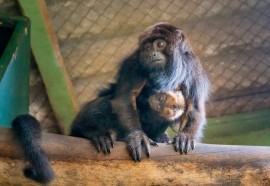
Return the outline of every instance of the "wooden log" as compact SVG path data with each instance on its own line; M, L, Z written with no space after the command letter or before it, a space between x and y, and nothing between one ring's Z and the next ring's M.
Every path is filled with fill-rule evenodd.
M52 165L57 177L52 183L52 185L183 185L187 184L192 185L241 185L270 185L270 147L246 146L218 145L198 144L195 150L186 155L181 155L175 152L172 145L161 144L157 147L151 147L151 156L148 160L145 156L141 163L136 163L131 160L127 152L125 143L117 142L110 155L98 154L88 140L72 137L54 134L42 133L42 146L52 161ZM23 164L21 160L22 156L21 149L14 138L10 129L1 128L0 133L0 176L0 185L14 185L18 184L25 185L35 185L34 182L23 177L22 172Z

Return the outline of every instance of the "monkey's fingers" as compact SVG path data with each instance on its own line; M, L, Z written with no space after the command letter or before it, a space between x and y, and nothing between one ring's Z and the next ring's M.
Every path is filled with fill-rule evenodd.
M104 136L100 136L98 137L100 146L104 154L107 154L111 151L107 147L106 140Z
M98 137L97 136L93 136L91 139L92 144L94 145L98 152L98 154L101 150L101 149Z
M192 137L188 137L186 143L186 147L184 151L186 155L188 153L186 152L193 150L194 148L194 139Z
M114 148L114 142L113 137L111 133L108 133L109 139L111 144L111 148Z
M133 161L137 162L140 161L139 153L138 148L139 147L137 147L133 144L129 144L128 146L128 150L131 157Z
M141 145L138 145L136 148L136 153L137 161L140 162L141 160L141 149L142 149Z
M191 144L191 150L194 150L195 146L194 139L192 139Z
M158 144L154 141L152 139L148 138L150 143L150 145L157 147L158 147Z
M166 144L170 145L174 143L173 142L172 140L168 140L167 142L166 140Z
M195 145L194 144L194 138L187 133L180 133L176 135L174 139L173 143L175 143L175 150L176 152L179 151L181 155L182 153L187 154L188 151L193 150Z
M146 150L146 154L149 158L150 154L150 140L145 134L145 133L140 130L136 130L136 131L131 132L127 137L126 141L128 145L128 149L130 154L132 158L135 162L140 161L141 161L142 157L142 145L144 145ZM151 144L153 144L158 145L154 142L151 142Z
M175 147L175 151L179 151L181 155L182 154L186 154L189 152L187 151L193 150L195 146L194 143L194 138L188 133L180 133L176 135L174 139Z
M163 143L172 144L172 140L171 140L166 132L165 133L156 138L154 138L154 141L158 143Z
M114 141L111 133L109 132L108 132L105 137L106 141L107 150L108 148L109 150L109 154L111 152L110 149L113 148L114 148Z
M146 136L143 136L143 143L145 147L146 150L146 154L149 159L150 155L150 144L153 145L151 144L156 144L157 146L157 144Z
M180 148L179 141L180 141L179 138L181 137L177 136L176 136L174 140L175 146L175 151L178 152L179 150L179 146Z
M104 137L105 141L106 147L108 153L111 153L111 149L112 147L111 143L112 143L110 138L108 137L110 136L106 136Z
M179 151L181 155L183 154L186 146L186 136L182 135L181 137L180 135L180 143L179 141L180 146Z
M184 153L187 154L187 152L191 150L191 141L188 137L185 144Z
M166 142L168 144L172 144L173 142L169 137L167 133L166 133L162 136L164 136L163 139L164 137L164 142Z
M104 154L108 154L111 153L111 148L113 148L113 140L110 134L108 133L103 136L99 136L99 144L101 148L104 153Z
M137 161L136 157L136 153L134 147L132 145L128 145L128 147L127 145L128 151L130 155L134 162L135 161L136 162Z

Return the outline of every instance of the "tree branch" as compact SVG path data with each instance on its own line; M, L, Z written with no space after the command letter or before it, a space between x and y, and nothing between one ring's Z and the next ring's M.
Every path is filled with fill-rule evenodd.
M151 147L151 156L148 160L145 156L141 163L134 163L131 159L126 149L126 145L122 142L116 142L115 146L110 155L98 154L94 148L88 140L73 137L46 133L42 133L42 146L47 154L50 158L57 177L54 183L55 185L68 183L81 184L108 183L115 184L123 183L123 185L151 185L155 184L166 185L189 184L230 184L265 185L270 184L270 147L221 145L197 144L195 150L186 155L181 155L174 150L172 145L161 144L157 147ZM0 133L0 157L9 157L9 158L0 158L0 162L2 161L6 162L11 161L10 158L22 158L21 148L18 145L10 129L1 128ZM6 168L16 171L21 171L21 169L9 167L9 163ZM0 165L0 174L7 174L7 172L3 172ZM70 171L76 172L74 176L70 175ZM22 175L17 179L26 180ZM70 181L70 176L72 176L73 181ZM18 160L14 160L16 165ZM9 179L12 179L12 174Z

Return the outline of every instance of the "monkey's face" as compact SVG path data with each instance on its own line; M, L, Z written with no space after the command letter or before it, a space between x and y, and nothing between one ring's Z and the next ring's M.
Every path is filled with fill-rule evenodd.
M150 84L155 86L155 88L164 90L165 89L174 89L178 84L181 79L186 76L186 70L183 69L186 64L184 64L185 53L188 46L185 41L183 32L178 28L167 23L159 23L148 28L140 35L139 40L139 61L142 66L148 74L148 81Z
M140 61L141 61L143 66L150 70L153 70L162 69L165 67L167 60L166 56L164 54L164 50L167 46L167 41L161 38L159 39L148 40L143 43L140 49Z
M149 101L150 107L162 117L166 118L168 120L174 120L178 118L183 114L185 106L185 100L183 95L182 92L177 92L169 91L165 93L157 93L149 97Z

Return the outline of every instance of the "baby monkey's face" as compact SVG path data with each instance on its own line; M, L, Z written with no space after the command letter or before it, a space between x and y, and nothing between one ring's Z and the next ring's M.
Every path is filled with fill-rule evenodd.
M173 120L178 118L183 114L185 107L185 100L181 91L168 91L170 92L162 93L158 93L153 95L149 97L149 101L148 99L150 105L153 110L159 113L159 115L169 120Z

